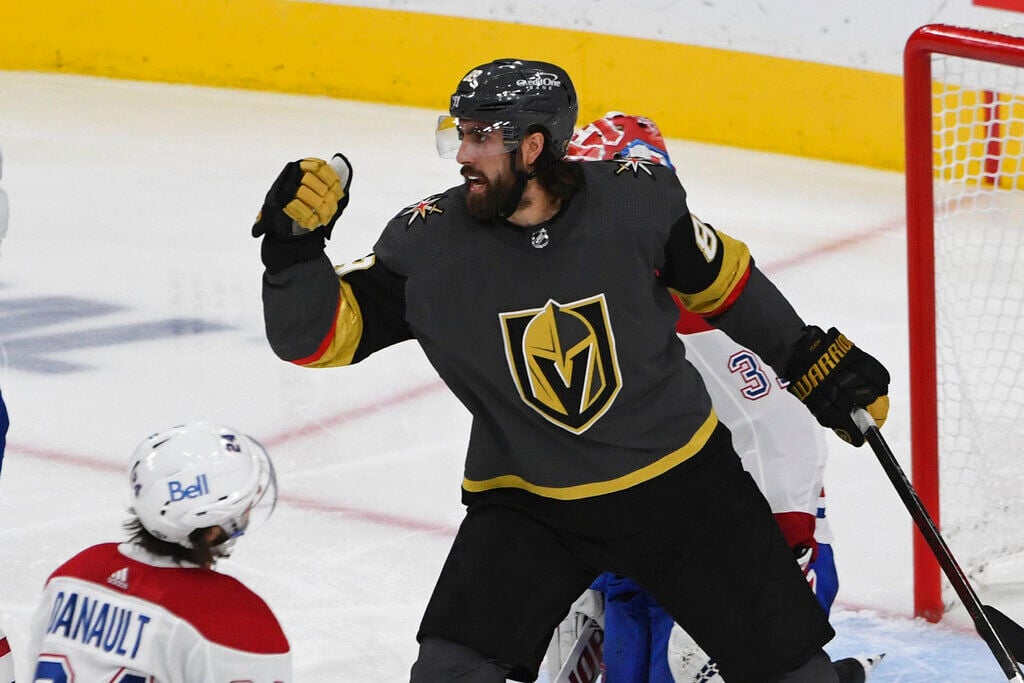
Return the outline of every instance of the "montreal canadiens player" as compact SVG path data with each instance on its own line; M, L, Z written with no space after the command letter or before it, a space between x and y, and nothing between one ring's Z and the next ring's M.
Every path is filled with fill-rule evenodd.
M128 470L132 517L124 525L130 536L128 543L100 543L81 552L54 571L47 582L32 627L32 645L37 653L33 681L99 681L115 683L226 683L285 683L293 680L289 644L276 617L262 599L237 580L214 570L215 561L227 555L238 538L267 519L276 502L276 479L270 459L260 443L226 426L200 423L174 427L148 437L133 451Z
M681 313L676 327L689 359L700 372L721 420L730 428L735 448L770 504L775 517L826 614L830 611L839 586L831 543L832 537L825 514L823 475L827 457L824 433L766 363L694 313L689 312L677 301ZM633 580L608 573L602 575L556 632L549 650L549 667L565 663L579 632L579 612L597 618L603 625L604 670L608 681L678 683L722 681L714 664L695 642ZM630 173L638 164L653 163L673 168L664 139L655 123L646 117L611 112L576 131L570 142L567 158L577 160L618 160ZM834 663L842 683L861 681L879 657L841 660Z

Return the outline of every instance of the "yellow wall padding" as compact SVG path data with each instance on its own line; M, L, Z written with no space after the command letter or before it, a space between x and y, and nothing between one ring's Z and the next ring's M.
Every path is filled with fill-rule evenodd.
M902 85L899 76L702 47L508 23L286 0L36 0L5 3L0 31L0 69L46 71L154 81L311 94L445 110L458 79L472 66L503 56L555 61L570 73L581 95L581 123L613 110L644 114L656 120L667 136L893 169L902 168Z

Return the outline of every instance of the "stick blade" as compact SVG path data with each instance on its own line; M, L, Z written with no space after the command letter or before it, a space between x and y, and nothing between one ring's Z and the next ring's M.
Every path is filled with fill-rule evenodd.
M988 605L984 605L983 610L1009 651L1017 662L1024 662L1024 628L997 609Z

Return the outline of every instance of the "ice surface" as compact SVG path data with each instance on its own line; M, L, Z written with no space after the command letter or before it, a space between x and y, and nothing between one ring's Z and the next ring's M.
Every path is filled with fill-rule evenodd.
M18 656L20 680L30 670L24 645L37 593L51 569L87 544L122 538L125 459L139 440L157 429L196 419L224 422L259 438L269 447L279 470L281 502L269 524L239 543L235 556L222 565L263 595L278 614L293 646L297 681L391 682L406 679L416 648L413 635L461 514L459 487L468 419L413 343L400 345L350 369L311 371L290 366L274 358L263 337L258 244L248 233L267 187L287 160L344 151L355 168L351 202L328 249L337 263L367 254L384 223L404 206L459 181L454 162L438 159L433 148L433 112L326 99L0 71L0 145L5 157L3 185L10 196L11 226L0 255L0 383L13 420L0 488L0 620ZM694 213L748 242L755 256L808 321L838 327L885 362L893 374L892 413L884 433L908 469L907 352L902 175L670 140ZM1001 680L993 659L961 613L936 627L911 619L910 520L871 454L830 438L832 453L826 477L841 582L832 655L889 653L872 681L951 681ZM1010 590L992 602L1022 620L1024 603Z

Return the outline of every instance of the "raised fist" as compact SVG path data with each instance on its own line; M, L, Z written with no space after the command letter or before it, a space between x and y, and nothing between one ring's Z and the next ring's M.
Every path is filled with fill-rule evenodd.
M352 171L348 158L336 153L330 162L311 157L287 163L271 187L251 232L255 238L268 233L274 239L285 240L324 227L324 237L329 238L334 224L348 203Z

